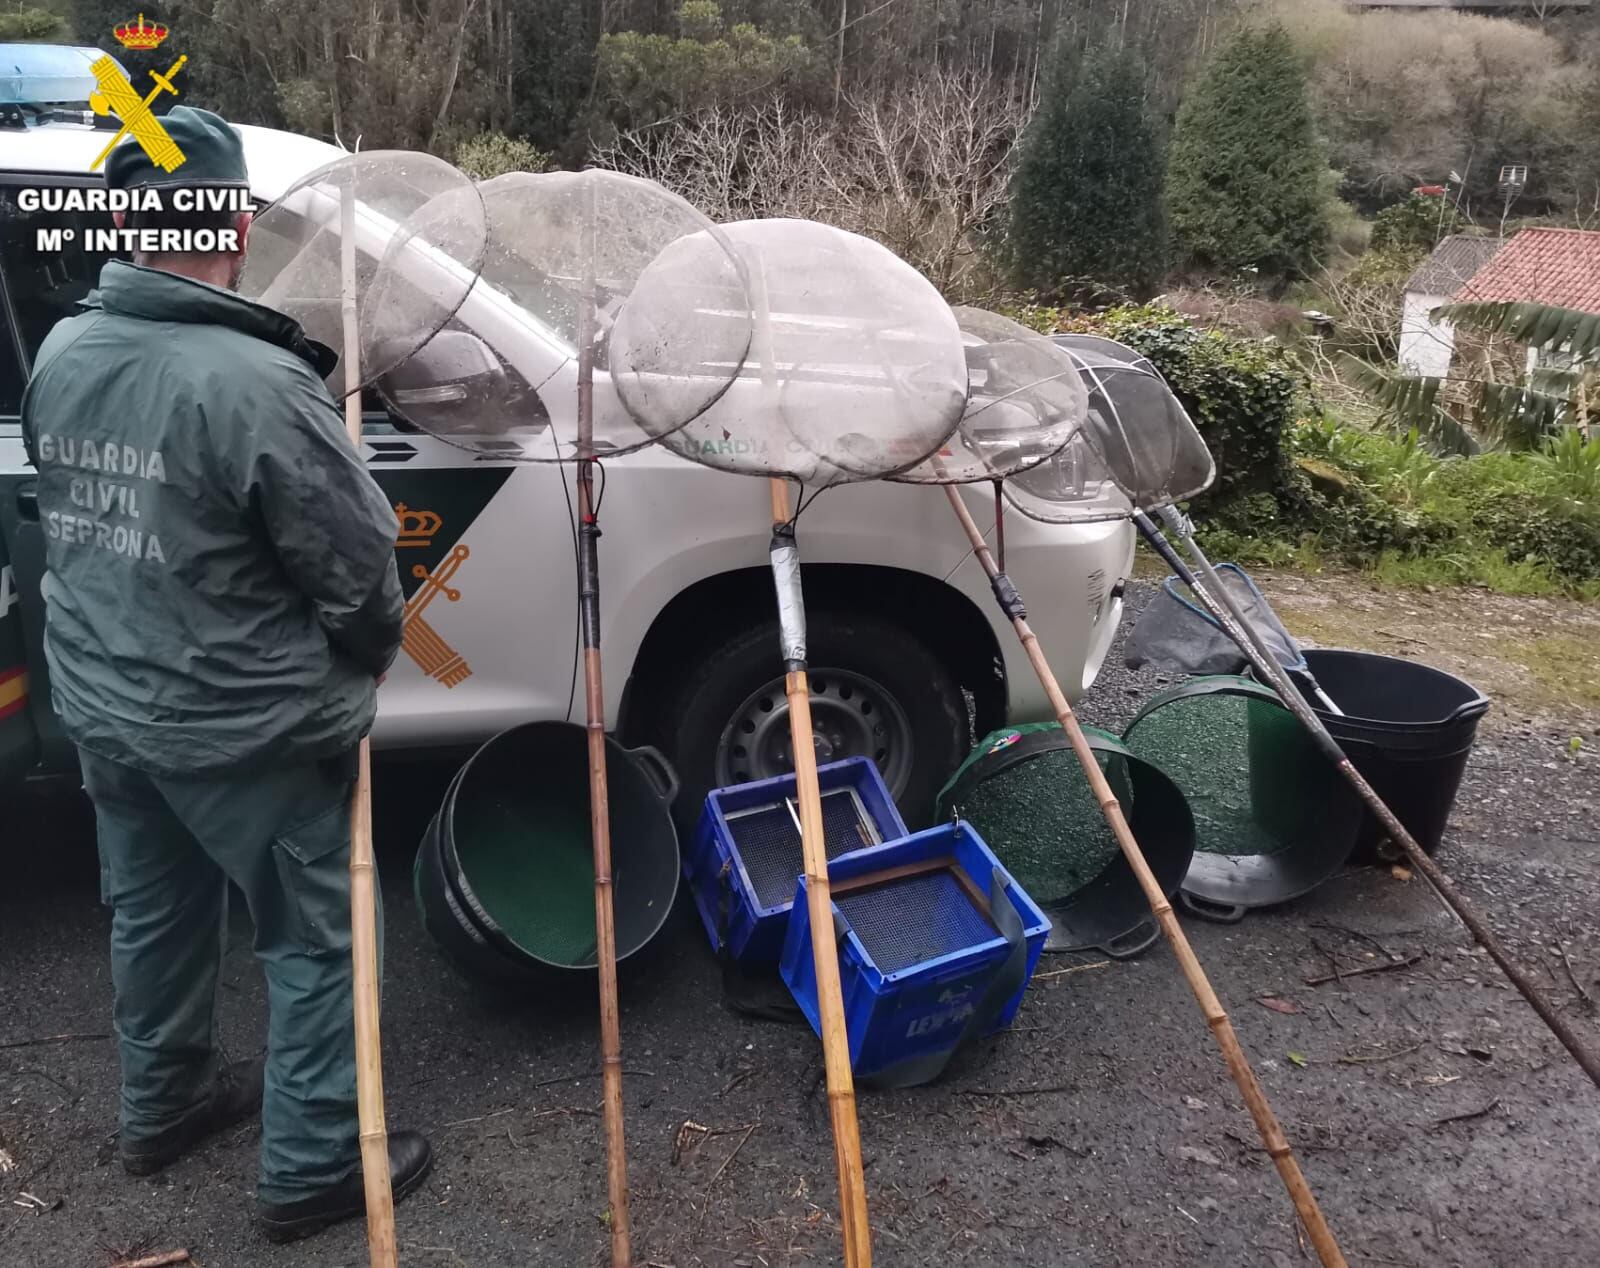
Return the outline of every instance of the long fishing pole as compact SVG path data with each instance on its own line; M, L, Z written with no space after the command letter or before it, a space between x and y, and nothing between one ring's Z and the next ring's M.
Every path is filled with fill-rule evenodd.
M1522 968L1510 956L1496 936L1365 779L1297 689L1248 620L1236 619L1240 614L1225 607L1225 588L1208 558L1198 546L1179 512L1167 505L1157 512L1184 544L1206 581L1198 579L1146 513L1134 511L1134 522L1143 535L1237 645L1306 730L1324 757L1341 772L1413 865L1423 875L1596 1085L1600 1084L1600 1059L1574 1030Z
M980 530L954 486L945 485L945 493L996 596L1012 625L1086 776L1104 816L1135 875L1193 993L1261 1137L1324 1268L1348 1268L1344 1258L1240 1044L1229 1017L1208 980L1130 828L1123 811L1027 620L1020 594L996 562Z
M593 185L587 187L584 220L584 282L579 302L577 338L577 492L580 605L585 681L586 729L595 892L598 982L600 994L603 1108L606 1143L612 1268L627 1268L631 1261L631 1231L622 1096L622 1069L616 955L604 702L600 641L597 508L593 490L593 396L595 321L595 214Z
M846 1268L870 1268L872 1255L862 1155L834 926L810 703L804 610L794 525L785 481L774 476L769 482L773 530L771 557L778 604L806 886L824 1062L837 1169Z
M350 857L353 988L358 1125L371 1268L396 1268L397 1254L382 1075L375 883L373 861L370 742L365 735L359 742L357 776L351 800ZM341 259L345 381L345 421L351 443L359 452L362 425L360 336L356 292L355 198L352 173L341 191Z

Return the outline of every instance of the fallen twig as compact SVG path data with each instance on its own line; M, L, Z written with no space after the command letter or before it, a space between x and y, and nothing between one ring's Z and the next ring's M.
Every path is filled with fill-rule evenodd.
M1313 927L1341 933L1368 944L1389 960L1397 960L1401 957L1387 947L1374 936L1357 929L1328 921L1310 922Z
M1391 631L1375 628L1373 632L1399 642L1420 646L1429 646L1423 641Z
M172 1265L186 1264L192 1262L188 1249L179 1249L173 1251L141 1257L141 1258L119 1260L108 1268L168 1268Z
M1077 1085L1055 1085L1050 1087L1014 1089L960 1089L962 1094L971 1096L990 1097L1012 1097L1077 1092Z
M1108 960L1096 961L1041 973L1034 974L1033 980L1037 981L1109 967L1112 962Z
M1403 969L1413 965L1425 958L1425 953L1417 953L1401 960L1395 960L1383 963L1363 966L1345 971L1341 974L1333 974L1304 978L1305 985L1316 986L1361 975Z
M82 1041L108 1040L112 1036L107 1032L70 1032L61 1034L0 1042L0 1050L8 1050L49 1044Z
M1581 983L1574 970L1563 943L1556 938L1556 946L1570 981L1587 1007L1593 1011L1596 1003Z
M510 1114L516 1111L517 1106L490 1113L448 1122L441 1125L441 1129L451 1128L480 1122Z
M697 1236L710 1205L711 1193L717 1182L761 1123L757 1122L748 1125L739 1141L708 1182L703 1192L701 1208L695 1226ZM727 1129L730 1131L739 1129Z
M755 1129L763 1125L753 1121L739 1140L738 1145L733 1145L733 1153L729 1154L722 1161L722 1166L717 1167L717 1174L713 1175L706 1187L708 1194L711 1186L718 1182L730 1163L739 1156L739 1152L750 1137L755 1134Z
M1431 1125L1436 1127L1456 1122L1470 1120L1482 1117L1490 1113L1499 1106L1501 1100L1497 1097L1478 1109L1433 1120Z
M1342 980L1343 974L1335 954L1320 944L1314 936L1309 938L1312 948L1327 960L1336 980Z
M1400 1057L1417 1051L1423 1047L1423 1043L1417 1043L1407 1048L1368 1056L1359 1056L1347 1054L1336 1059L1339 1063L1356 1064L1379 1062Z
M589 1071L547 1079L528 1085L531 1089L535 1089L567 1082L574 1082L601 1077L601 1071ZM623 1069L623 1076L636 1077L655 1077L655 1071Z

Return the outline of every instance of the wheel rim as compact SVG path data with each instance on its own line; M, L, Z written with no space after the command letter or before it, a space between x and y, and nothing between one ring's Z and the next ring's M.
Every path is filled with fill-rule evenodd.
M908 717L896 698L875 680L852 671L817 669L809 677L814 743L819 765L857 755L874 759L892 795L899 797L904 791L914 764L914 740ZM724 729L716 753L715 774L719 787L793 773L793 765L785 678L775 677L741 703Z

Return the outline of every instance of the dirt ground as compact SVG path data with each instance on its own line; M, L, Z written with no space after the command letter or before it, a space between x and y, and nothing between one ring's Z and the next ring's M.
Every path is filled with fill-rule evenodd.
M1600 1095L1423 884L1353 867L1305 899L1228 927L1191 921L1188 928L1352 1265L1491 1267L1600 1264ZM934 1088L862 1095L860 1109L877 1264L1294 1267L1314 1261L1169 953L1160 947L1133 962L1106 964L1089 955L1048 958L1016 1024ZM205 1268L352 1268L366 1262L362 1228L352 1223L292 1247L271 1248L249 1228L258 1129L243 1126L149 1181L129 1179L114 1162L116 1060L108 1035L107 914L97 905L90 819L76 797L52 796L4 806L5 883L0 908L0 1264L22 1268L102 1268L123 1254L186 1247ZM409 859L449 770L380 765L378 823L388 933L384 1027L389 1123L426 1129L439 1155L433 1178L398 1211L402 1263L433 1268L568 1268L605 1262L604 1182L594 1018L543 999L499 999L462 984L422 935L409 898ZM1319 642L1416 656L1463 673L1496 695L1440 859L1584 1035L1600 1046L1600 780L1599 615L1593 609L1461 592L1378 594L1358 578L1271 576L1266 584L1292 628ZM806 1029L744 1019L725 1010L705 938L682 909L626 986L623 1025L636 1264L751 1267L839 1262L832 1155L818 1044ZM264 1027L264 994L241 916L227 961L221 1024L235 1056L256 1050ZM1087 721L1119 728L1165 677L1110 665L1082 707Z

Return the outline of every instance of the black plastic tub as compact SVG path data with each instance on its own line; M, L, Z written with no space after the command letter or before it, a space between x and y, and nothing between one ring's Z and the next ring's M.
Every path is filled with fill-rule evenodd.
M1473 745L1478 724L1491 701L1474 686L1444 671L1406 659L1359 651L1314 649L1304 653L1308 668L1324 692L1344 711L1344 716L1314 710L1355 766L1430 856L1440 846ZM1378 820L1364 806L1356 846L1357 854L1371 856L1388 837ZM1302 694L1314 703L1314 697L1302 685Z
M563 722L539 722L514 728L489 740L459 771L421 844L414 871L416 897L425 927L451 959L472 976L503 984L525 982L565 988L593 982L597 961L586 733L583 727ZM672 907L679 878L678 841L669 811L678 783L662 757L652 749L626 749L607 738L607 766L612 850L613 904L618 962L638 952L658 934Z

